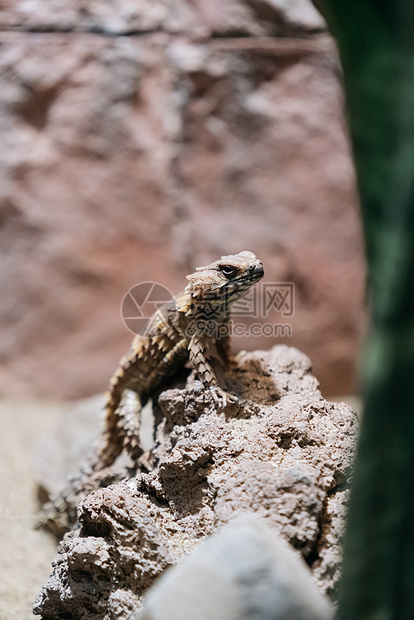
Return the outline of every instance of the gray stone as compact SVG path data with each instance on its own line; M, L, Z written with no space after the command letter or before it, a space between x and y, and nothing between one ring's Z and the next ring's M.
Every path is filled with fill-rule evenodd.
M309 569L301 557L282 538L257 518L245 515L232 521L179 565L166 571L147 594L144 611L133 614L130 620L229 620L331 620L333 616L333 607L315 586Z

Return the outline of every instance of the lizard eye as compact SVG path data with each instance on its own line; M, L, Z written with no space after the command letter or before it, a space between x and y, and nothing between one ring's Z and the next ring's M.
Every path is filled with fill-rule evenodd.
M232 266L228 265L220 265L219 268L225 277L230 278L234 276L236 272L236 268Z

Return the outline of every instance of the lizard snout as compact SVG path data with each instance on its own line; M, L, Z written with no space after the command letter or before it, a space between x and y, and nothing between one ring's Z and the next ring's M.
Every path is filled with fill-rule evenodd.
M248 269L251 276L262 277L264 274L264 270L263 265L264 264L261 263L257 264L250 264Z

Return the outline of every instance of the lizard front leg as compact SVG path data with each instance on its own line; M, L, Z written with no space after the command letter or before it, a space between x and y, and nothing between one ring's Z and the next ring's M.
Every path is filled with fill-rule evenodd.
M215 372L208 358L208 351L210 343L208 338L199 333L195 333L191 338L188 346L189 352L189 361L195 372L197 379L209 390L216 405L222 408L226 406L228 401L232 401L237 402L237 398L231 395L227 395L225 391L218 386Z
M207 356L207 352L209 347L209 343L206 338L201 335L196 333L191 338L188 347L190 363L194 370L197 378L206 387L217 385L217 381L215 373L211 364Z

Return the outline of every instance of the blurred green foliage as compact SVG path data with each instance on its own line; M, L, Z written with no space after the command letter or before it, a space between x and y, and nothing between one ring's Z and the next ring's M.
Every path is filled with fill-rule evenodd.
M340 620L414 620L414 0L319 0L314 2L324 15L338 44L343 70L348 119L359 189L368 263L368 299L371 315L371 327L362 362L364 414L352 489L345 540L343 578L339 615Z

